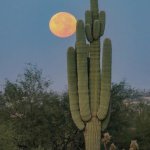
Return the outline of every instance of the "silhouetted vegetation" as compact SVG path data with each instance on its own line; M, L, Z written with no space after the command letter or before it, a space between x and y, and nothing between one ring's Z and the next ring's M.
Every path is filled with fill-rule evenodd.
M16 82L6 81L4 89L0 93L0 150L68 150L84 150L84 143L83 136L79 130L75 126L71 118L70 112L69 108L68 93L66 92L59 94L51 89L51 83L48 79L43 78L42 71L31 65L29 65L25 70L23 75L17 78ZM137 140L140 150L148 150L150 147L150 105L143 103L141 97L149 94L149 92L141 92L130 87L124 81L117 84L112 84L112 89L111 93L112 105L111 116L109 126L105 132L109 132L112 137L108 144L109 146L113 141L119 150L124 148L128 150L131 140Z

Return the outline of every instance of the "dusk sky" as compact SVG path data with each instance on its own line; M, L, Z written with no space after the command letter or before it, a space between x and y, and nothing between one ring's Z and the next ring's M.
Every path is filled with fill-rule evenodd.
M70 46L74 46L75 40L75 35L68 38L59 38L53 35L49 30L48 24L50 19L55 13L64 11L72 14L79 19L84 19L85 10L89 9L90 0L0 0L0 86L4 85L4 80L7 79L14 81L17 79L17 75L23 73L27 63L37 65L39 69L42 69L45 76L53 81L52 89L59 91L67 90L67 71L66 58L67 48ZM125 79L131 86L140 89L150 89L150 8L149 10L150 0L99 0L99 8L106 11L106 26L105 33L101 41L102 42L105 37L110 37L112 41L113 52L112 75L112 82L119 82Z

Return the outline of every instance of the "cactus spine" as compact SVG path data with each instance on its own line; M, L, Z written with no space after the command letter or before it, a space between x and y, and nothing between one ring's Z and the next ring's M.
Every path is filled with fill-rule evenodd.
M111 42L108 38L104 40L103 47L102 65L102 69L100 69L100 37L104 34L105 24L105 12L101 11L99 14L98 4L98 0L90 0L91 6L91 10L85 11L85 23L81 20L77 20L76 33L76 41L75 48L72 47L68 48L67 58L68 78L68 86L69 92L70 108L73 120L77 127L84 132L86 150L100 150L100 145L101 133L102 129L106 128L109 120L110 114L109 115L110 109L110 101L111 79L111 61L112 53ZM86 42L86 37L88 41L88 45Z

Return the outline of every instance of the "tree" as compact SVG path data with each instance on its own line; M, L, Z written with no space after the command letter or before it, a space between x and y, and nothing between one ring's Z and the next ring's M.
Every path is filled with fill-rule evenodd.
M70 150L70 149L77 150L85 149L84 144L84 138L82 134L76 127L71 118L69 107L68 93L66 92L59 94L51 90L51 82L43 77L42 71L35 66L29 65L25 70L24 74L17 79L16 82L10 82L8 79L6 82L4 91L0 93L0 137L0 150L14 150L18 149L23 150ZM137 140L138 143L141 150L149 149L150 133L149 126L150 122L149 118L150 112L150 106L144 104L134 105L130 105L127 107L124 103L124 99L130 98L134 98L140 96L140 92L134 89L127 85L124 81L117 84L113 84L112 87L111 96L112 106L110 122L107 130L112 136L111 142L115 143L119 149L124 148L129 148L130 142L132 140Z
M130 142L133 137L134 139L134 136L130 129L131 129L132 125L134 121L133 118L134 118L134 114L130 106L126 107L125 103L124 105L124 100L126 99L130 99L135 98L140 96L140 92L132 88L124 81L123 81L117 84L112 84L111 97L112 104L111 105L111 113L110 122L108 127L108 131L112 137L113 142L117 145L119 149L124 148L128 148Z
M70 146L71 146L77 134L80 134L73 123L71 117L69 109L68 98L68 94L66 93L60 95L50 89L50 81L43 78L42 73L37 67L30 65L25 69L24 74L17 79L15 83L11 82L8 79L6 82L4 92L1 96L2 97L1 102L3 104L5 111L4 111L7 117L4 120L8 121L10 126L13 131L13 135L10 139L14 141L15 145L21 149L26 149L31 150L29 149L43 148L47 150L50 149L55 149L59 150L65 149Z
M150 116L149 118L150 114L150 106L142 103L139 103L137 106L137 110L136 108L137 114L136 112L135 127L136 129L135 138L138 142L140 149L141 150L145 150L149 149L150 145Z

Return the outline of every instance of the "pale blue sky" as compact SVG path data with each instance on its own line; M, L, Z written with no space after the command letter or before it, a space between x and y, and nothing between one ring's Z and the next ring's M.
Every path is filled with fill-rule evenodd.
M74 45L75 39L74 35L65 39L58 38L51 34L48 27L48 23L51 17L57 12L64 11L69 12L76 16L79 19L83 19L85 10L89 9L89 0L0 0L0 85L4 83L4 79L7 78L14 82L18 74L23 73L26 63L31 63L36 65L43 70L44 75L53 81L53 89L61 91L67 88L66 53L68 47ZM114 82L118 82L124 79L134 87L144 89L150 89L150 8L149 10L150 0L99 0L100 9L105 10L107 15L107 23L104 37L110 37L112 40L113 49L112 80Z

